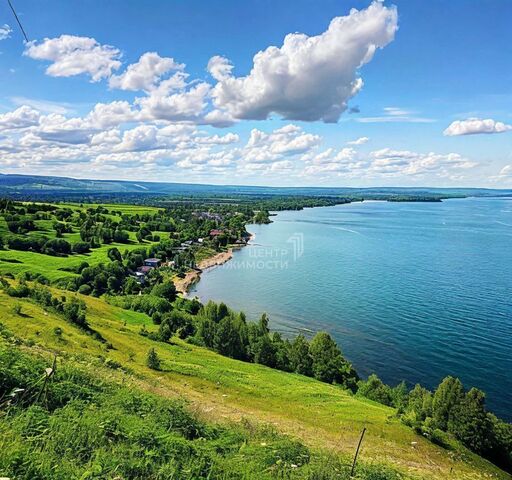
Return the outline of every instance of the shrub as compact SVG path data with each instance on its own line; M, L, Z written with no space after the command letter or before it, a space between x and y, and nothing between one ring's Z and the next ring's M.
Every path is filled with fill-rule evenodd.
M80 254L84 254L89 252L91 247L90 243L89 242L85 242L81 241L83 242L77 242L73 244L72 249L73 253Z
M78 290L78 293L85 295L90 295L92 291L92 289L88 284L84 284L80 286Z
M154 348L152 348L147 352L146 365L151 369L156 370L160 370L161 366L161 361L157 353Z

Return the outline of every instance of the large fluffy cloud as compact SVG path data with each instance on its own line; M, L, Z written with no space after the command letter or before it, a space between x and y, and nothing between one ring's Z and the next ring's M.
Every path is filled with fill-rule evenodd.
M141 118L148 120L165 120L174 122L179 121L195 121L200 122L208 105L207 100L211 87L209 84L203 82L197 84L189 89L174 93L170 95L165 95L155 94L137 99L137 104L140 108L141 114Z
M157 52L147 52L141 56L138 62L128 66L125 72L119 75L115 75L111 77L109 83L111 88L118 88L124 90L130 90L135 91L139 90L148 91L153 90L158 84L163 76L171 71L183 70L184 65L176 62L173 58L167 57L161 57Z
M486 134L501 133L512 130L512 126L492 119L485 119L472 118L465 120L452 122L443 132L445 136L453 136L477 134Z
M249 164L259 164L280 161L284 157L307 153L317 146L321 141L321 136L304 132L301 128L295 125L289 124L270 133L266 133L257 129L252 130L248 141L243 151L242 155L245 161Z
M395 7L386 7L380 2L374 2L366 9L359 11L353 8L347 16L334 18L326 31L319 35L310 37L304 34L288 34L280 48L272 46L254 56L252 69L246 77L234 77L231 73L231 64L225 59L216 56L210 60L209 71L218 82L213 91L214 102L217 107L226 109L235 117L241 119L266 119L271 113L276 113L287 119L313 121L336 122L347 107L347 101L361 89L363 82L358 76L358 69L372 59L376 50L384 47L393 40L397 27L397 12Z
M28 44L24 54L33 59L51 61L51 65L45 70L48 75L56 77L68 77L83 74L88 74L94 83L109 76L122 65L119 59L121 54L118 49L108 45L102 45L93 38L68 35L63 35L59 37L50 39L46 38L40 43L33 41Z
M0 132L3 130L10 130L21 129L36 125L39 123L40 113L28 106L21 106L15 110L4 114L0 114Z

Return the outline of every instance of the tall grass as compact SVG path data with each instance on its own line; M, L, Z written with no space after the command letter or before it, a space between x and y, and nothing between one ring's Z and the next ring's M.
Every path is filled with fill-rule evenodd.
M181 480L206 479L299 479L322 480L347 479L349 474L348 461L312 452L302 444L267 428L256 427L248 422L225 426L208 424L191 414L183 403L161 398L124 385L114 384L97 371L93 373L83 366L77 366L67 362L58 362L56 372L48 378L44 389L45 369L52 365L50 360L22 353L16 348L0 346L0 477L31 480L108 479L170 479ZM355 479L387 480L403 478L391 470L381 466L361 465Z

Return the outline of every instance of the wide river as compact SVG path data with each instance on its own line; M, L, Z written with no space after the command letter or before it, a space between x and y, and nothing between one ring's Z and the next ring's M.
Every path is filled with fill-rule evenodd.
M469 198L448 200L441 203L404 203L368 202L277 213L271 225L249 225L248 230L256 235L249 246L235 253L234 258L224 265L204 272L200 281L191 292L202 300L223 301L233 308L245 311L250 319L256 319L263 311L269 314L273 328L286 334L295 334L299 328L309 331L327 330L336 338L346 356L363 376L375 371L386 383L394 384L403 379L412 384L418 382L431 389L447 374L459 376L467 387L476 386L486 391L488 406L502 417L512 420L512 199Z

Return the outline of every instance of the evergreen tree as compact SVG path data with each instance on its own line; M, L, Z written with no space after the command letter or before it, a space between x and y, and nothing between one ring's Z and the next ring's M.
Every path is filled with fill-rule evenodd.
M275 368L277 363L276 354L276 349L274 344L270 339L268 335L262 335L258 340L253 346L253 350L254 362L273 368Z
M290 360L289 356L290 344L288 340L283 340L281 336L278 332L274 332L272 336L272 343L274 346L276 359L275 368L284 371L292 371Z
M161 362L159 357L157 353L154 348L152 348L148 351L146 359L146 365L151 369L156 370L160 370L161 366Z
M225 316L217 325L213 341L214 349L221 354L233 358L242 359L245 355L238 331L231 316Z
M197 324L197 329L196 336L200 343L205 346L209 348L213 348L214 344L215 330L216 325L213 321L208 318L199 318Z
M269 319L267 314L263 313L258 323L259 328L261 333L265 335L269 334Z
M405 381L402 381L391 390L391 394L392 402L393 406L397 409L399 413L402 413L406 407L408 402L408 398L409 392Z
M431 416L432 412L432 393L420 385L416 384L409 394L408 411L412 413L416 422L423 422L426 418Z
M120 253L118 249L114 247L108 249L107 254L108 258L112 261L122 261L122 258Z

